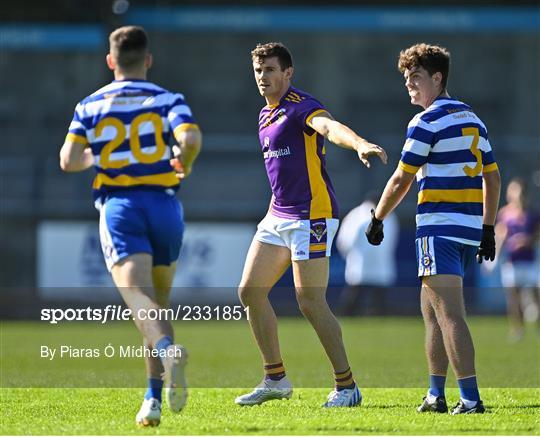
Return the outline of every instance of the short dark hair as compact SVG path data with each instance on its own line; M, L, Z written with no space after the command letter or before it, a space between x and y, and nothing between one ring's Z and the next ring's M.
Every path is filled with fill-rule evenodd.
M148 38L145 30L139 26L125 26L117 29L112 32L109 37L110 48L110 52L118 66L122 69L129 70L137 67L143 64L148 50Z
M288 68L293 66L292 56L288 48L283 44L279 42L269 42L271 43L261 44L259 43L251 53L252 59L264 60L264 59L273 57L277 57L282 71L286 70Z
M446 90L449 73L450 63L450 54L448 50L440 46L421 43L412 46L400 52L398 64L398 68L401 73L416 67L423 67L431 75L432 75L439 71L442 75L441 86Z

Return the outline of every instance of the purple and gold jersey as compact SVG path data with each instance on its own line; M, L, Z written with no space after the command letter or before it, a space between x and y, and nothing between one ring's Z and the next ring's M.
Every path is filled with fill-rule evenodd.
M504 245L510 262L532 262L536 260L535 236L540 226L540 216L535 210L520 210L508 204L500 210L497 217L497 222L503 223L507 230L507 233Z
M91 147L97 174L93 183L93 191L96 202L101 203L104 197L112 191L139 188L163 190L170 189L174 190L178 189L179 182L169 163L171 156L169 141L174 132L196 126L190 109L187 105L182 94L173 93L145 80L123 80L112 82L81 101L77 106L69 128L68 139Z
M273 195L271 213L278 217L300 220L322 218L338 218L338 209L333 187L326 171L324 137L307 125L308 121L317 114L326 111L323 105L309 94L290 87L277 105L265 106L261 111L259 117L259 136L267 172Z

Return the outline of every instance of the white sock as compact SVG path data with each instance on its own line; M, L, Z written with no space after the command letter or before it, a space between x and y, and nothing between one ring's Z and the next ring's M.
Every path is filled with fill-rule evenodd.
M475 407L478 401L474 401L461 398L461 399L463 403L466 408L471 408Z
M431 394L428 389L428 391L426 397L427 402L430 404L432 404L436 402L437 397Z

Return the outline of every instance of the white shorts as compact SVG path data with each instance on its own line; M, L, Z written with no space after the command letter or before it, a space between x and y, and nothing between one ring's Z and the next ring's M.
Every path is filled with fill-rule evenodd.
M254 239L261 242L269 244L287 247L291 252L291 260L295 261L300 260L305 260L330 256L332 243L339 226L339 219L329 218L298 220L282 218L267 214L258 225Z
M501 281L504 287L508 288L513 287L534 287L538 286L538 266L533 262L516 262L512 263L506 262L501 267Z

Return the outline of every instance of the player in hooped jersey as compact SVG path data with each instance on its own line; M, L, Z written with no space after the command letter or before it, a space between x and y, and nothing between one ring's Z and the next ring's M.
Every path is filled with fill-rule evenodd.
M450 55L444 48L425 44L417 44L401 52L398 64L412 103L423 107L424 111L416 115L409 123L406 140L398 167L388 182L365 234L371 244L379 245L383 238L383 220L397 206L408 191L416 174L419 189L417 213L416 249L418 265L418 276L422 278L421 307L426 329L426 352L430 374L430 388L418 411L448 412L444 390L448 365L451 364L460 390L460 399L451 414L481 413L485 410L479 394L476 377L473 342L465 319L462 279L467 266L476 254L479 263L484 259L493 261L495 254L494 226L500 194L500 175L492 153L485 126L469 106L450 97L447 91Z
M174 412L180 411L186 402L187 392L184 371L187 357L185 349L173 342L173 328L169 320L143 320L148 310L169 307L169 296L184 229L182 207L174 195L182 179L189 175L201 146L201 134L182 95L170 92L146 80L152 60L145 31L141 27L127 26L115 30L109 37L110 51L106 59L108 67L113 71L115 80L81 101L76 107L74 117L60 155L60 167L67 172L84 171L93 165L97 173L93 185L95 203L100 211L100 237L106 264L122 297L132 312L135 323L144 338L145 346L158 352L155 356L145 357L148 380L148 388L135 422L141 426L154 426L160 424L162 387L165 383L168 406ZM169 142L172 136L178 144L173 147L175 157L171 156Z
M340 326L327 304L325 295L328 282L330 249L338 226L338 212L334 191L325 167L325 138L345 148L356 151L360 160L369 168L368 157L374 155L386 162L386 155L383 149L362 139L347 127L333 119L322 104L308 94L291 86L290 81L293 74L292 58L287 48L282 43L269 43L257 46L251 53L255 78L260 93L268 104L261 110L259 118L259 136L264 160L273 195L267 215L259 224L247 256L239 290L241 302L249 308L251 328L263 358L265 374L263 381L251 392L235 399L238 405L256 405L272 399L291 398L293 386L286 376L278 341L276 316L268 298L269 291L292 263L297 302L302 312L313 326L333 366L336 385L324 406L329 407L343 407L360 405L361 396L351 372L342 339Z

